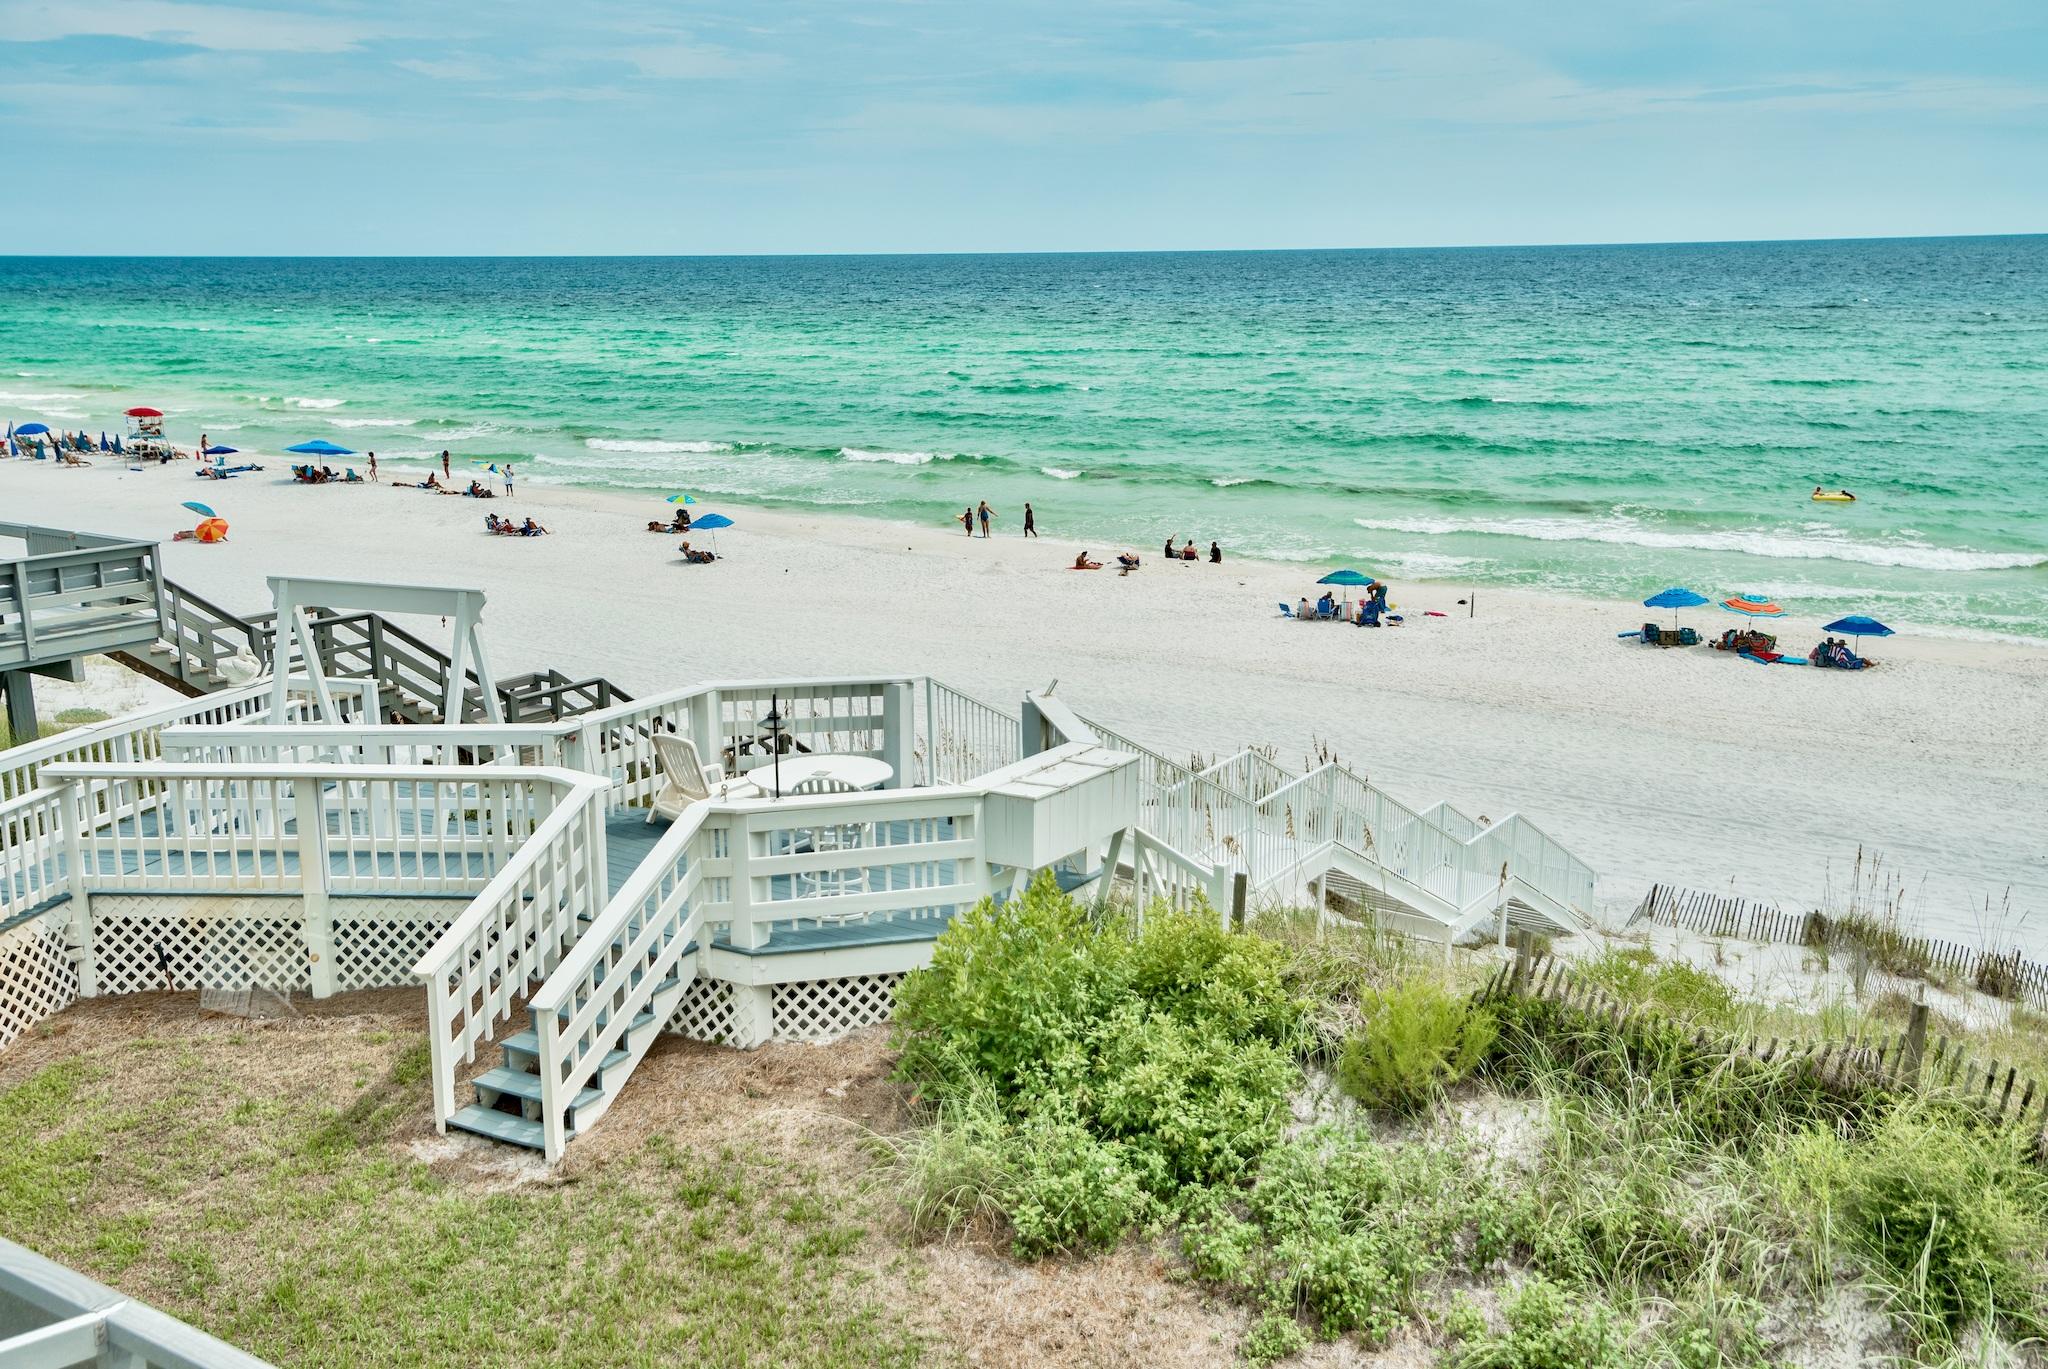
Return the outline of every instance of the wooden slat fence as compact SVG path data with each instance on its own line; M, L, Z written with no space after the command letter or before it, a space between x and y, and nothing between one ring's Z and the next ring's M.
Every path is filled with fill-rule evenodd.
M1829 917L1818 911L1788 912L1775 905L1656 884L1628 919L1627 927L1643 922L1689 929L1707 935L1795 945L1827 945ZM1908 955L1924 961L1936 975L2048 1012L2048 963L2025 959L2018 950L1994 952L1943 939L1899 933L1898 944Z
M1912 1090L1929 1097L1943 1097L1979 1106L1995 1124L2028 1128L2036 1139L2036 1154L2048 1160L2048 1088L2013 1064L1972 1055L1967 1043L1928 1033L1926 1004L1918 1004L1906 1028L1893 1033L1865 1032L1843 1041L1754 1036L1736 1039L1697 1027L1692 1043L1700 1052L1765 1063L1803 1061L1824 1088L1847 1091L1881 1088ZM1654 1009L1625 1003L1551 954L1532 954L1533 939L1519 932L1515 959L1498 970L1479 995L1481 1001L1511 995L1547 999L1573 1009L1621 1033L1633 1025L1671 1029L1677 1021Z

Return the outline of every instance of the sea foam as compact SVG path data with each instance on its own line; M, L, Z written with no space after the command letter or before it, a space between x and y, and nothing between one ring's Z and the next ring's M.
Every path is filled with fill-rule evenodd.
M1992 552L1922 545L1875 544L1765 530L1666 532L1623 521L1523 518L1480 520L1432 518L1374 519L1360 517L1352 520L1360 528L1431 536L1463 534L1515 537L1548 542L1588 542L1651 548L1733 552L1776 559L1830 560L1933 571L1967 571L2027 568L2048 565L2048 554Z
M697 440L687 441L652 439L610 439L593 438L584 440L586 448L597 451L646 454L705 454L731 451L731 445L727 443Z
M950 456L927 452L905 452L875 451L846 447L839 449L840 458L851 462L868 463L886 463L904 465L925 465L937 460L952 460Z

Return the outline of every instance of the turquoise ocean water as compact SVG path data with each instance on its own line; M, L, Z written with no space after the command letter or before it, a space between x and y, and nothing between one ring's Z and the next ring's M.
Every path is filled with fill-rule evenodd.
M525 479L832 510L937 523L986 498L1013 534L1026 499L1047 533L1149 548L1169 534L1268 558L1360 566L1386 576L1638 597L1668 584L1775 595L1799 612L1867 611L1902 625L2048 638L2048 237L1725 245L1331 252L800 258L295 260L0 258L0 418L110 431L137 401L168 409L175 440L208 434L262 458L315 436L388 457L515 461ZM1815 484L1855 490L1855 506L1811 504Z

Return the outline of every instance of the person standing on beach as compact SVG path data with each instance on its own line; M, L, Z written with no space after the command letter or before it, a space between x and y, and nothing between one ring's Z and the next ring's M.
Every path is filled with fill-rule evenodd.
M975 511L971 506L963 512L959 519L967 536L972 537Z
M514 496L514 468L509 462L503 469L504 483L504 492L507 498Z
M1022 536L1030 538L1037 538L1034 513L1031 503L1025 502L1023 509L1023 519Z
M377 458L374 451L368 451L367 456L368 477L371 483L377 483L379 479Z
M992 510L985 500L979 504L978 514L981 528L981 534L984 539L990 537L990 526L994 515Z
M450 469L450 452L445 448L441 455L442 472L444 481L452 480Z

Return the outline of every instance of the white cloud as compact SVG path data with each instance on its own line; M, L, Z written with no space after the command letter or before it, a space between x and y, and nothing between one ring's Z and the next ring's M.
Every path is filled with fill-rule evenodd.
M21 42L45 41L74 36L118 36L150 41L181 43L224 51L337 52L349 50L369 39L387 35L387 31L322 16L221 5L182 3L177 0L71 0L59 5L40 0L13 0L0 4L0 39Z

